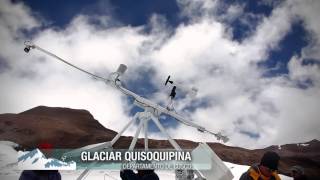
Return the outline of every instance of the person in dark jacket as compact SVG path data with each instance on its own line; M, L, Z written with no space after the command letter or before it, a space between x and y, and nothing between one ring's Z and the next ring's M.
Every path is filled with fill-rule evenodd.
M21 174L19 180L61 180L61 176L59 172L56 170L24 170Z
M252 165L247 172L243 173L241 177L240 176L240 180L280 180L280 178L278 174L277 173L278 165L280 158L278 154L274 152L266 152L263 156L259 164Z
M153 169L139 170L138 169L138 173L135 173L131 170L125 169L127 170L124 170L120 171L120 176L122 180L159 180L159 178L156 173L155 173Z
M292 176L294 180L306 180L308 179L306 175L304 173L304 168L300 166L296 165L296 166L291 167L290 172L291 170L291 176Z

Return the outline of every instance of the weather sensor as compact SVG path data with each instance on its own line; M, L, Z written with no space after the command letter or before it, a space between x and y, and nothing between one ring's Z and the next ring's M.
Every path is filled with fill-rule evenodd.
M68 155L76 154L78 152L82 150L96 150L96 151L104 149L112 148L112 147L130 125L137 120L139 121L139 124L128 150L133 150L136 144L139 135L141 130L144 129L144 142L145 150L149 149L148 148L148 133L147 131L148 121L153 121L160 130L167 138L171 145L177 150L181 150L180 146L170 136L162 125L159 120L160 115L162 114L170 116L177 120L179 122L184 124L195 128L199 131L204 133L208 133L213 135L219 140L226 142L230 139L220 133L216 133L212 132L188 119L187 119L175 112L137 94L123 87L119 78L124 74L127 68L125 65L121 64L117 70L117 71L112 73L106 78L96 75L77 66L38 46L29 41L26 41L24 50L27 54L31 49L36 49L66 64L95 78L95 79L103 81L108 84L114 87L124 94L134 99L134 104L145 110L141 112L137 112L133 117L133 120L128 122L123 128L111 141L103 143L96 145L92 145L81 148L68 153ZM173 100L176 94L176 89L181 89L194 95L197 93L197 89L193 88L189 89L179 84L172 81L169 76L166 81L164 85L173 85L172 92L171 90L170 96ZM82 179L90 171L87 169L79 176L78 180ZM195 169L195 173L197 174L198 178L203 177L199 171Z

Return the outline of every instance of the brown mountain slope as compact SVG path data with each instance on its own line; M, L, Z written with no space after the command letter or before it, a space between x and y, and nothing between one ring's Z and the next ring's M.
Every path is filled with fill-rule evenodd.
M34 148L44 142L53 144L55 148L75 148L111 140L117 133L104 127L87 111L64 108L56 108L40 106L18 114L0 114L0 140L7 140L15 142L26 148ZM278 146L271 146L263 149L249 150L238 147L231 147L218 143L208 143L211 148L215 151L222 160L238 164L249 165L254 163L258 163L261 157L265 151L272 150L278 152L281 157L280 166L280 172L287 175L289 167L299 164L306 168L306 172L310 177L310 179L320 179L320 141L314 140L302 145L292 144L282 145L280 150ZM164 140L150 140L149 143L150 148L172 148L168 141ZM115 145L115 148L128 148L131 141L132 137L121 137ZM181 147L191 149L197 146L196 142L185 140L178 140L177 142ZM139 139L137 143L137 147L143 148L143 140Z
M76 110L64 108L51 108L40 106L18 114L4 114L0 115L0 128L1 126L0 138L13 141L25 147L37 147L40 143L49 142L58 148L76 148L87 144L99 142L109 139L117 133L105 128L97 121L93 117L88 111L82 110Z

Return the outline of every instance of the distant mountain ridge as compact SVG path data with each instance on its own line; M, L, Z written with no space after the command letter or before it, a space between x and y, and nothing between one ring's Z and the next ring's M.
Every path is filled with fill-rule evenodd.
M104 127L86 110L79 110L66 108L39 106L18 114L0 114L0 140L6 140L18 143L24 148L31 149L38 147L43 142L53 144L54 148L77 148L93 144L109 141L118 133ZM279 171L283 174L288 175L288 168L294 165L300 165L304 167L306 172L310 177L310 179L320 179L320 143L317 139L312 141L298 144L288 144L280 146L271 146L263 149L249 150L238 147L231 147L218 143L207 143L217 154L223 161L231 162L236 164L249 165L254 163L258 163L263 153L270 150L275 151L281 156ZM149 148L172 148L169 142L165 140L155 140L149 139ZM123 135L115 145L115 148L127 148L130 144L132 137L124 137ZM197 146L196 142L185 140L177 140L178 144L183 148L193 149ZM136 146L138 148L143 148L143 139L139 139Z

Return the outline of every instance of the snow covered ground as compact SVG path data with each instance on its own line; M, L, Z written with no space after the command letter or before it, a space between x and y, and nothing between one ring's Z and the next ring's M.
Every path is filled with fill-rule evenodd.
M18 163L18 152L14 148L17 144L7 141L0 141L0 180L18 180L22 170L19 170ZM86 177L85 179L90 180L121 180L119 175L119 171L96 170L92 170ZM249 166L239 165L225 162L226 166L230 169L233 175L235 180L239 179L242 173L248 170ZM80 175L82 171L62 170L64 171L60 171L63 180L74 180ZM175 180L175 175L173 171L156 171L161 180ZM282 180L292 180L292 178L286 176L280 175Z

